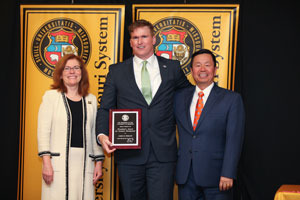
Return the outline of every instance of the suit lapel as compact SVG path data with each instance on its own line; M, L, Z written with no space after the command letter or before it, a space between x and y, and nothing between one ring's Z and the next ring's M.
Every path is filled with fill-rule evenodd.
M190 128L193 132L193 126L191 118L190 109L190 108L192 101L195 90L195 87L189 87L186 91L185 97L184 100L184 107L186 112L185 113L187 121L187 123L189 127L189 130Z
M220 91L218 86L215 84L217 83L215 83L206 102L202 112L196 128L196 130L198 129L205 118L212 108L213 108L214 104L218 98L219 96L219 91Z
M156 57L158 61L160 71L161 79L161 83L155 95L152 100L151 105L153 101L154 103L155 101L158 97L159 97L161 92L163 92L163 89L167 79L169 71L169 69L165 62L163 62L163 60L158 56L156 56Z

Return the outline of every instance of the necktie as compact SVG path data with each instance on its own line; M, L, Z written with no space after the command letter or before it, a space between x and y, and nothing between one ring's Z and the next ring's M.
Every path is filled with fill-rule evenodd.
M143 64L141 72L141 77L142 89L142 93L145 99L148 104L149 106L152 100L152 94L151 87L150 78L146 65L147 65L147 61L143 61L142 64Z
M202 91L198 93L198 98L199 96L197 103L195 113L194 121L193 126L193 127L194 132L197 126L198 122L198 121L202 112L204 106L203 103L203 98L204 94Z

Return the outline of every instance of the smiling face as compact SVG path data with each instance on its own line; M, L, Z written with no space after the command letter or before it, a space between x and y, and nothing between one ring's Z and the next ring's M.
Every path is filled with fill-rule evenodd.
M75 59L71 59L67 61L62 74L62 78L64 83L66 87L71 87L78 86L81 79L81 70L80 63Z
M153 45L155 44L156 40L155 36L152 36L149 27L145 26L141 27L136 28L132 33L131 31L130 45L132 48L134 56L135 55L141 59L145 60L149 58L154 53L154 49Z
M192 75L195 81L197 86L202 90L203 90L207 87L213 82L215 74L216 74L216 68L213 61L212 57L210 54L204 53L205 54L200 54L194 57L191 70L192 71Z

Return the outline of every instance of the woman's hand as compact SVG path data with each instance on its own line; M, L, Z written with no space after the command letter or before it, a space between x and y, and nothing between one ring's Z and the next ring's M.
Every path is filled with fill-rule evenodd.
M51 161L50 155L45 155L42 157L43 161L42 176L46 184L49 185L53 182L53 175L54 175L52 166Z
M93 179L93 184L95 185L97 182L102 176L102 161L97 161L95 165Z

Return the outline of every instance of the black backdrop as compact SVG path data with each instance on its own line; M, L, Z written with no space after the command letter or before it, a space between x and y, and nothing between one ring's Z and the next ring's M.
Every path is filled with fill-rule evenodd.
M300 184L300 119L299 115L300 109L300 99L298 94L300 85L299 54L299 39L300 35L299 10L294 2L287 0L283 1L243 0L230 1L174 0L147 0L141 1L135 0L131 1L111 0L74 0L74 4L86 4L117 3L126 5L126 26L131 23L132 17L131 5L135 3L176 3L180 4L189 3L237 3L241 5L239 27L235 90L243 95L246 111L246 132L243 150L239 168L238 178L235 189L235 200L272 200L276 191L282 184ZM1 100L2 104L1 131L1 195L7 199L16 199L17 193L19 146L20 86L20 41L19 4L71 4L71 0L10 0L6 2L1 1L1 62L1 85L2 91ZM125 32L124 59L130 56L127 30Z

